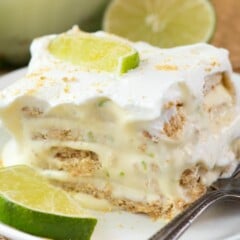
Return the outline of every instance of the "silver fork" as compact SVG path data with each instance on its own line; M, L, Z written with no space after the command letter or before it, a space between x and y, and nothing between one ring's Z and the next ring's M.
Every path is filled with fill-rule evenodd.
M177 240L190 226L197 217L205 210L211 205L215 203L220 200L240 200L240 163L237 168L233 174L230 178L220 179L211 185L206 193L200 198L196 201L191 204L187 209L177 216L170 222L164 227L151 237L149 240Z

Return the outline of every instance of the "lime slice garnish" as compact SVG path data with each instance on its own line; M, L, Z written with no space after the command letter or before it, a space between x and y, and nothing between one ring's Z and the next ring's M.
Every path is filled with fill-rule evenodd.
M72 63L70 64L78 65L89 71L97 71L116 72L121 74L125 73L129 70L137 67L139 63L139 56L137 51L124 41L119 39L115 37L101 37L91 34L80 32L72 34L65 34L58 36L54 39L53 39L49 45L49 51L56 57L60 59Z
M103 26L105 31L116 34L134 41L145 41L160 47L165 48L196 43L199 42L206 42L210 40L215 30L215 26L216 18L214 9L209 0L155 0L151 1L129 0L114 0L109 6L105 14Z
M25 166L17 166L13 167L5 168L0 169L0 221L6 224L25 232L42 237L51 238L57 240L64 240L68 239L75 240L89 240L96 224L96 219L87 217L82 208L66 193L62 190L50 185L46 179L39 175L36 171L29 167Z

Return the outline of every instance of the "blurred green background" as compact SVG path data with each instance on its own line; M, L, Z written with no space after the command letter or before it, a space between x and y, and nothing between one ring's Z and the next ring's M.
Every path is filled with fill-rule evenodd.
M0 68L5 68L10 66L19 67L27 64L30 56L29 51L29 46L33 38L52 33L58 33L63 32L71 28L74 24L78 25L83 30L91 32L91 31L95 31L101 28L102 17L105 9L110 0L40 0L4 0L0 2Z

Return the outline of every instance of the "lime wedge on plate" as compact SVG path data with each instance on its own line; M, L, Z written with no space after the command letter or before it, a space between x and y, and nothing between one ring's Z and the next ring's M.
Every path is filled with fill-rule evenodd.
M50 185L46 179L41 176L34 170L29 167L20 165L15 167L3 168L0 169L0 221L17 229L37 236L49 238L57 240L65 240L69 239L74 240L89 240L96 224L96 219L87 217L82 208L62 190Z
M129 70L134 68L138 66L139 62L139 56L137 51L124 41L117 38L105 37L100 37L92 34L88 34L83 32L72 34L64 34L57 37L49 44L49 50L51 54L60 59L71 63L75 65L78 65L89 71L97 71L116 72L121 74L125 73Z
M164 48L167 48L182 45L192 44L198 42L206 42L210 40L214 33L216 20L214 8L213 7L209 0L145 0L114 0L109 6L105 14L103 26L105 31L116 34L134 41L145 41L157 46Z

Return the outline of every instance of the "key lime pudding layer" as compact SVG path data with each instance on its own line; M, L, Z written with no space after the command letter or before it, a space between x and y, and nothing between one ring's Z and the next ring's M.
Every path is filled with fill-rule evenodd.
M206 192L207 187L219 177L227 177L232 173L238 163L239 143L238 138L240 134L239 126L240 122L238 97L238 93L232 78L232 71L227 51L207 44L198 44L168 49L161 49L142 42L134 43L103 32L92 33L91 38L113 39L127 45L138 54L139 62L120 75L116 70L108 71L102 69L86 68L81 64L75 64L67 60L65 55L60 58L52 53L48 47L59 37L78 38L81 32L75 28L61 35L50 35L34 40L31 47L32 58L26 76L0 92L0 114L3 124L8 130L12 137L2 153L3 164L6 166L18 164L27 164L35 167L55 183L70 191L87 193L98 198L106 199L112 204L128 211L145 213L153 217L171 218L186 206ZM66 48L66 55L71 56ZM86 54L91 54L90 47ZM102 59L104 65L105 54Z

